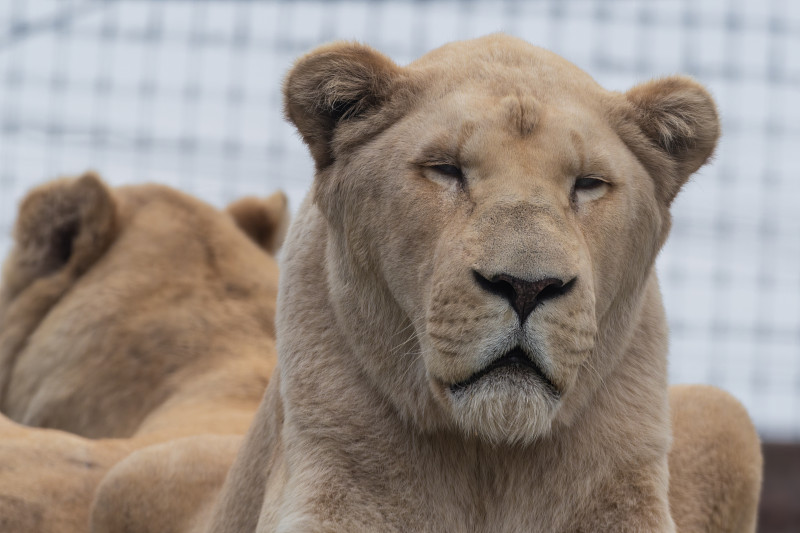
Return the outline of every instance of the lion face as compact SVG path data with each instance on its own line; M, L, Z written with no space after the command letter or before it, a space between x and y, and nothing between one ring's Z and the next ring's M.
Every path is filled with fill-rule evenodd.
M705 160L714 145L699 137L717 135L695 129L698 138L681 144L681 153L660 149L638 121L635 90L625 96L603 90L584 73L555 55L501 35L447 46L402 69L360 50L337 50L360 65L349 77L315 85L342 97L342 102L313 99L302 90L311 84L305 76L330 76L320 65L330 48L301 60L287 79L287 112L310 146L318 167L315 197L330 226L333 300L339 311L360 363L385 395L420 426L448 425L491 442L527 443L547 433L554 421L569 418L614 364L611 353L624 343L623 323L639 298L669 226L668 205L684 178L678 165L686 159ZM374 75L365 94L345 84ZM363 323L380 320L387 341ZM692 82L680 78L681 90L703 91ZM308 131L309 126L333 127L332 131ZM328 102L336 115L320 114ZM376 308L396 307L394 312L375 313ZM701 145L705 155L688 154Z
M475 116L464 116L462 93L450 95L434 123L457 124L452 133L444 129L427 138L409 133L420 140L408 179L419 204L440 213L431 241L416 243L434 254L416 253L425 272L416 279L427 279L413 309L407 309L424 323L420 343L431 391L463 430L502 440L526 440L545 431L574 384L579 369L592 354L598 319L596 280L614 274L614 265L606 265L597 255L595 227L606 227L602 235L617 234L627 229L620 217L609 216L626 204L624 186L598 154L621 148L601 140L604 135L582 135L596 129L574 124L582 120L567 110L548 109L546 113L525 87L512 87L509 94L475 106ZM406 224L415 228L431 222L431 216L414 211ZM401 265L403 249L384 264ZM523 120L536 121L537 132L517 120L521 114Z
M479 86L468 91L456 91L401 120L372 145L372 149L392 155L387 159L358 159L358 172L347 171L354 198L369 198L369 212L391 214L386 224L361 218L343 221L350 248L366 246L395 300L415 324L421 356L417 362L433 397L463 431L501 440L525 440L545 432L574 385L581 366L590 365L599 321L621 288L620 278L630 260L636 272L646 271L661 227L657 216L643 217L630 207L642 203L658 214L650 178L607 124L591 108L575 109L555 102L545 107L525 85L510 86L506 95L480 97L491 89ZM630 257L625 248L632 245L640 257ZM520 116L536 125L520 126ZM641 244L629 242L639 234Z

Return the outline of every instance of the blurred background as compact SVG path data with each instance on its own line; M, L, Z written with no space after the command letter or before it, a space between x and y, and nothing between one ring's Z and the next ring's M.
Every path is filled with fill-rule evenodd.
M746 405L764 439L768 441L767 480L800 481L796 442L800 442L800 149L800 2L793 0L731 0L349 1L158 1L0 0L0 256L7 254L17 203L31 186L56 177L96 168L113 185L153 180L175 186L220 207L239 196L285 190L296 208L311 184L312 163L298 136L282 118L280 84L293 59L319 44L336 39L357 40L372 45L402 64L448 41L504 31L561 54L594 76L604 87L621 91L652 77L675 73L689 73L710 88L720 107L724 134L713 163L700 171L674 204L674 231L657 264L671 327L670 381L711 383L730 391ZM776 507L762 519L762 531L776 531L800 505L800 486L788 484L765 496L765 505ZM784 531L800 531L799 521Z

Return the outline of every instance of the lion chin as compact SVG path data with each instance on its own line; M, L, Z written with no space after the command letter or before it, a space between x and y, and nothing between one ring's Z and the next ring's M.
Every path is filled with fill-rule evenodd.
M494 444L526 445L531 443L537 438L547 433L559 404L560 390L527 353L521 347L515 347L463 381L443 385L441 397L449 410L459 430L468 436L484 439Z

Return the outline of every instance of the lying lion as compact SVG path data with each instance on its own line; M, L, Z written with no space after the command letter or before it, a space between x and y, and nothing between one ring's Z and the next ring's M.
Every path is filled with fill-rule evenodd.
M79 178L56 181L32 191L21 204L15 231L15 244L5 265L0 293L0 410L12 419L27 425L59 429L95 439L150 434L154 441L197 432L244 433L274 366L274 311L278 272L274 260L252 241L258 237L271 253L279 246L287 219L286 197L281 192L267 200L243 199L222 213L200 201L163 186L146 185L109 189L96 175L87 174Z
M222 212L165 186L145 185L110 189L91 172L76 179L61 179L34 190L22 201L15 229L15 244L5 264L0 295L0 403L3 412L20 423L72 432L24 427L0 417L0 464L6 465L0 478L0 531L85 532L94 490L108 469L135 449L183 436L201 434L244 434L252 419L275 363L274 318L278 271L272 255L281 244L288 216L285 196L280 192L265 200L243 198ZM240 437L208 437L215 442L235 453ZM194 468L209 477L216 467L210 461ZM221 483L231 459L224 459L215 487Z
M667 388L667 327L653 263L670 230L670 205L683 184L711 156L719 135L719 119L711 96L695 82L679 75L644 83L625 93L608 92L563 58L513 38L497 35L444 46L403 68L366 46L342 42L319 48L298 61L285 82L285 110L307 144L316 164L316 183L293 224L284 251L277 324L280 363L209 519L208 494L194 518L171 530L222 532L591 532L754 531L762 461L757 436L744 409L731 396L710 387ZM168 490L126 499L125 483L153 482L169 461L163 453L143 453L117 466L101 485L93 510L93 531L164 531L170 515L162 500L180 492L180 476L170 476Z

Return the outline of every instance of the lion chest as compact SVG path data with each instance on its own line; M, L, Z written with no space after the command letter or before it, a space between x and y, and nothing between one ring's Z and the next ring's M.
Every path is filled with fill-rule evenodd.
M349 457L337 452L323 458L317 453L305 460L300 459L280 498L272 503L280 508L273 526L263 527L259 531L390 531L511 533L521 531L573 531L574 518L588 507L599 480L589 473L564 468L564 463L547 454L531 458L504 456L503 450L490 450L490 456L476 451L473 445L453 443L442 449L423 451L407 444L390 447L367 445L361 449L381 452L371 456Z

